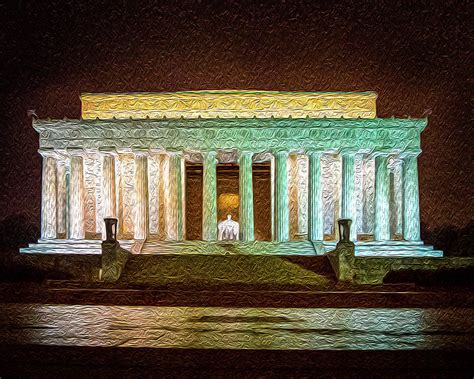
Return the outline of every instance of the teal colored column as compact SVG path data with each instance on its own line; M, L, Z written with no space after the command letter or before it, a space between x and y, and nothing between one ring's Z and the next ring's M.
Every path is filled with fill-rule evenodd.
M254 227L253 194L252 167L252 163L253 153L245 151L240 154L239 169L239 180L240 208L239 212L240 234L240 239L243 241L254 241Z
M374 239L382 241L386 240L390 240L390 227L389 204L389 181L388 160L387 156L377 156L375 159L375 228Z
M208 241L217 240L217 201L216 194L217 196L216 160L216 152L210 152L206 153L203 153L204 160L203 165L203 205L202 210L203 214L202 235L203 240Z
M403 227L404 240L415 241L420 241L420 222L419 199L418 172L417 163L417 157L413 155L404 158L403 163L403 190L404 194L403 199L404 208Z
M289 239L289 206L288 183L288 174L287 170L288 152L280 151L275 153L275 240L279 242L288 241Z
M321 152L311 152L308 156L309 165L308 180L308 236L310 241L322 241L324 236L323 231L323 213L322 190L321 159Z
M169 210L170 214L170 218L169 219L172 225L171 229L172 233L171 238L178 241L183 240L183 200L182 177L182 154L177 152L172 152L169 156L170 189L172 191L169 195L171 199L171 206Z
M357 228L355 202L355 154L345 152L341 154L342 160L342 183L341 206L341 218L352 220L352 225L350 237L351 241L355 241L357 238Z

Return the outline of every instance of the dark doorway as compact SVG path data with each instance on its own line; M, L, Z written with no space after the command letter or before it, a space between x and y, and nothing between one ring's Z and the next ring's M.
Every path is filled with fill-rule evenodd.
M269 162L253 163L253 179L254 201L254 222L255 240L263 240L270 241L272 237L272 230L271 232L272 224L271 219L272 215L271 192L271 163Z
M198 240L202 239L202 203L203 181L203 166L199 163L192 163L186 162L185 200L186 204L185 215L186 237L187 240Z
M238 164L232 163L226 164L218 164L217 169L217 212L218 222L225 220L228 214L231 214L233 220L239 222L239 168Z

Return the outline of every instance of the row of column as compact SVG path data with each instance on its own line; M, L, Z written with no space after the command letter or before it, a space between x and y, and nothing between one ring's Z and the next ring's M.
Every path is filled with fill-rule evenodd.
M417 159L417 155L405 155L402 159L402 163L403 173L402 177L403 185L403 236L405 240L412 241L420 241L420 233L419 194ZM388 162L388 155L379 154L375 156L375 219L374 240L379 241L391 240L390 217L390 180ZM357 226L355 197L355 155L348 153L342 153L342 181L341 204L341 218L348 218L353 220L353 226L351 229L351 240L357 240ZM318 239L321 235L319 229L316 231ZM312 163L318 165L319 163L314 162Z
M65 183L64 172L59 170L55 152L42 151L43 159L41 233L43 239L55 238L66 228L68 238L77 239L85 239L84 206L84 164L82 154L70 152L69 180ZM417 160L416 155L408 155L403 158L403 234L406 240L418 241L420 237L419 204ZM277 151L274 155L274 240L286 242L289 238L288 151ZM322 187L321 152L309 152L308 157L309 168L308 175L308 239L315 241L323 241L324 233ZM203 240L217 240L217 151L203 153L203 209L202 234ZM390 240L390 182L387 155L376 155L375 160L375 240ZM250 241L254 240L254 224L252 170L253 152L242 151L239 159L240 201L240 220L241 240ZM138 150L135 154L135 201L134 238L140 240L145 239L148 233L148 152ZM184 235L182 172L182 153L170 153L170 198L169 207L172 239L181 240ZM342 173L341 218L351 218L356 226L355 185L355 155L351 153L342 153ZM115 157L113 152L103 150L102 179L103 211L104 217L117 217ZM61 199L57 190L59 185L66 185L67 201ZM61 225L65 224L63 207L67 207L67 228ZM357 227L351 229L351 239L356 240Z
M419 191L418 180L417 155L406 155L402 158L403 176L403 236L406 241L420 241ZM308 157L309 168L308 173L308 239L315 241L323 241L324 235L321 157L323 152L309 152ZM388 154L375 156L375 220L374 241L385 241L391 239L390 220L390 180L388 164ZM289 237L289 221L287 168L288 152L276 152L275 157L275 241L287 241ZM341 157L342 165L341 218L348 218L353 220L353 226L351 230L351 240L357 240L356 199L355 176L355 167L356 157L354 153L342 152Z
M60 233L71 239L86 239L85 222L85 198L84 155L82 151L70 151L67 158L60 158L55 151L41 150L43 158L42 184L41 225L41 239L56 239ZM135 199L133 227L134 232L133 239L142 240L146 238L149 230L148 219L149 200L148 195L148 153L144 151L134 151L135 164L134 175L134 195ZM169 196L168 207L170 225L168 225L169 238L179 240L183 239L183 206L182 171L181 166L182 154L174 153L169 153L169 175L170 191L164 196ZM102 160L101 185L101 197L103 218L108 217L118 218L117 200L116 169L115 159L117 154L112 150L100 150L100 156Z

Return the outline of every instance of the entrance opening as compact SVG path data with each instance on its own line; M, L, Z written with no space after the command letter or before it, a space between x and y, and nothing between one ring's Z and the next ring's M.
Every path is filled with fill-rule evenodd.
M239 222L239 166L233 163L217 164L217 213L218 223L225 220L229 214L232 216L232 220Z
M253 173L253 185L254 207L254 232L255 240L259 240L270 241L272 238L272 220L271 183L271 162L269 161L258 163L254 163L252 171Z
M202 204L203 182L203 165L200 163L194 163L186 162L185 169L186 173L185 178L185 199L186 203L185 210L186 239L189 240L198 240L202 239Z

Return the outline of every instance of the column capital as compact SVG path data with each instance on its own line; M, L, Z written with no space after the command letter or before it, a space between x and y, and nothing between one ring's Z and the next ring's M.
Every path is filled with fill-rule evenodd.
M149 151L150 155L153 155L164 154L168 152L164 149L160 148L150 148Z
M215 150L201 150L200 152L202 156L217 156L218 152Z
M392 156L388 158L388 168L390 172L393 172L398 169L401 169L403 163L403 159L402 159L398 156Z
M243 151L239 151L238 156L239 161L240 161L242 157L250 157L250 159L252 159L254 155L254 153L253 151L245 150L241 150Z
M413 158L417 158L421 153L421 151L403 151L398 154L398 156L400 159Z
M149 149L145 147L135 146L136 147L132 147L132 153L137 157L148 157L150 154Z
M387 158L391 154L388 152L374 151L369 154L369 157L373 159L382 157Z
M77 148L67 148L66 151L67 153L70 157L74 156L78 156L83 157L87 154L86 153L85 149L79 147Z
M217 151L213 150L209 150L211 151L202 151L201 154L203 158L203 160L215 160L217 164Z
M60 156L58 152L53 148L42 148L38 150L38 153L44 158L53 158L57 159L61 157Z
M282 158L286 157L287 158L290 154L288 150L283 150L277 149L279 150L273 150L272 152L275 157L277 157L277 156Z
M107 147L103 146L105 147L100 147L98 150L100 154L105 155L117 156L118 154L118 153L115 147L112 146L108 147Z
M180 157L180 158L184 157L184 152L180 150L173 150L165 152L171 157Z
M308 157L311 156L317 157L321 157L323 155L323 151L319 150L307 150L305 153Z
M360 149L341 149L339 152L340 155L343 156L354 156L354 157L358 154L363 154L358 150Z

